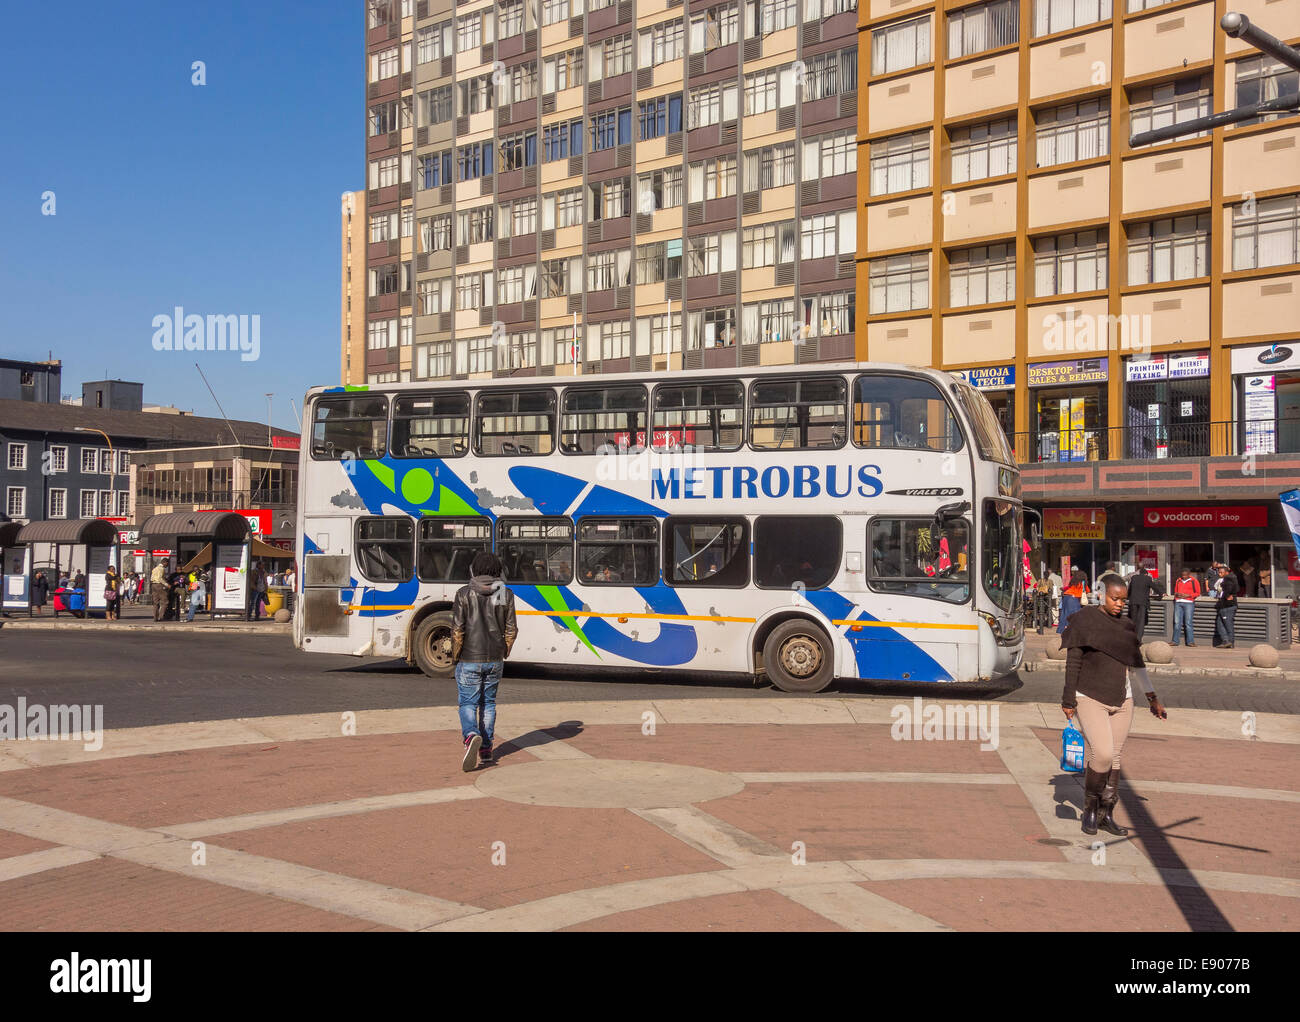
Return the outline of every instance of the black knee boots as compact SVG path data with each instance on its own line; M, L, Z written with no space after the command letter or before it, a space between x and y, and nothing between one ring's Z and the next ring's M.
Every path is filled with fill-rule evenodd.
M1085 773L1085 791L1084 806L1081 818L1081 828L1083 833L1091 835L1098 833L1098 820L1101 795L1108 778L1108 774L1095 771L1089 766Z
M1110 771L1099 801L1099 810L1097 824L1099 828L1114 836L1124 837L1128 835L1128 829L1115 823L1112 816L1113 810L1118 800L1118 786L1120 778L1120 768L1115 768Z

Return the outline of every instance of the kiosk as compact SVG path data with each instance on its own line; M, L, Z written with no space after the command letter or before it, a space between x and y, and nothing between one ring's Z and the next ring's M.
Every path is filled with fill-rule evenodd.
M210 548L212 566L208 587L210 598L208 611L210 619L219 614L245 614L247 609L247 586L250 563L249 558L250 530L247 518L235 512L175 512L152 516L140 525L140 535L145 547L194 552L194 557L177 557L177 566L193 567L200 563L198 555Z

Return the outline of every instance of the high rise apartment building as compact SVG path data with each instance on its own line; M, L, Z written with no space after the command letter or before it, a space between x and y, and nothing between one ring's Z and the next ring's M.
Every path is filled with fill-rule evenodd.
M366 191L344 192L341 198L341 350L340 379L344 385L364 385L367 381L366 350L367 246Z
M849 358L854 352L858 84L857 15L854 0L733 0L688 4L666 0L510 0L506 3L373 0L367 4L367 380L672 370Z

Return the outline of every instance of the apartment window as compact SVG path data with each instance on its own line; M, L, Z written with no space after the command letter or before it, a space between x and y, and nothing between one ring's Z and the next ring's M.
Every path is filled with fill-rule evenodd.
M515 304L536 296L536 267L532 265L503 268L498 270L498 304Z
M370 163L372 188L383 188L396 186L399 182L400 160L398 156L390 156Z
M20 518L25 517L26 513L25 505L26 487L12 487L7 487L6 512L10 518Z
M82 447L81 470L82 474L92 474L98 472L99 456L97 448Z
M446 378L452 376L452 348L450 340L420 347L416 352L417 368L417 379L433 379Z
M669 279L680 279L682 267L682 243L680 238L637 246L636 255L636 284L653 284Z
M683 198L683 184L682 168L678 166L644 173L638 176L638 212L646 212L682 206Z
M663 314L638 319L638 333L639 339L643 333L648 336L649 342L648 348L652 354L665 354L681 350L681 317L679 313L671 317ZM641 344L641 350L645 350L645 345Z
M369 272L370 297L376 297L397 293L399 286L399 269L398 264L394 263L372 268Z
M1039 37L1112 18L1112 0L1035 0L1033 36Z
M766 147L762 149L745 153L745 191L765 190L795 184L795 146L793 142Z
M1153 129L1165 127L1208 115L1212 112L1211 89L1211 78L1208 74L1183 79L1154 86L1134 89L1130 92L1130 136ZM1186 138L1209 135L1208 131L1186 133L1177 137Z
M1259 56L1235 62L1236 106L1252 105L1285 96L1295 96L1300 89L1300 72L1288 67L1281 62L1265 56ZM1239 122L1237 127L1296 115L1296 110L1267 113L1251 120Z
M368 133L371 137L392 132L398 130L398 105L396 101L382 103L370 107L368 118Z
M457 18L457 52L463 52L493 41L493 12L487 11L467 15Z
M542 263L542 298L559 297L569 294L581 294L583 285L582 276L582 257L573 256L566 259L547 260Z
M113 466L114 462L113 455L114 452L106 448L100 450L100 457L99 472L106 475L112 473L114 470Z
M1252 269L1300 262L1300 195L1285 195L1264 199L1255 199L1233 206L1233 270Z
M630 178L624 177L594 182L589 187L589 206L587 212L589 221L620 218L630 215Z
M367 28L381 27L389 23L391 12L391 0L367 0Z
M27 445L23 443L9 443L7 451L7 465L9 470L25 470L27 466Z
M371 244L375 244L398 239L398 217L397 212L372 214L369 219L369 239Z
M614 287L615 275L615 253L611 251L588 254L587 279L587 288L589 292L608 290Z
M508 0L498 5L497 14L499 31L498 38L505 39L522 33L524 21L524 5L523 0Z
M693 309L688 313L689 345L690 350L735 345L736 339L735 306L728 305L704 309Z
M620 35L610 37L600 42L592 44L590 48L589 77L592 82L605 77L613 77L629 72L633 69L632 33L625 33Z
M420 116L422 124L427 125L443 123L453 119L453 95L451 85L438 88L427 90L420 95Z
M858 10L857 0L805 0L804 9L804 23L806 24L826 19L835 15Z
M49 490L48 507L48 514L51 519L62 519L67 517L67 490L62 488Z
M368 350L379 350L397 346L397 325L396 320L384 320L382 321L370 321L367 325L367 344Z
M742 230L741 253L741 264L743 269L750 269L775 265L777 248L777 224L771 223Z
M804 146L804 157L803 176L805 180L813 180L819 177L825 178L857 172L857 150L856 133L851 129L805 141ZM926 138L926 173L928 178L928 133L922 133Z
M598 324L592 328L595 335L595 341L598 346L599 356L602 360L628 358L630 354L631 328L629 321L618 321Z
M457 294L457 310L474 310L491 304L492 286L492 271L473 271L456 276Z
M468 352L469 357L468 372L473 373L483 373L493 371L493 340L491 336L475 338L470 338Z
M591 122L592 140L592 151L601 151L619 145L629 144L632 140L631 135L631 106L615 110L610 110L594 115Z
M1110 112L1106 100L1091 100L1040 111L1036 118L1036 157L1039 168L1105 156L1109 151Z
M51 473L63 473L67 471L67 463L68 447L60 445L53 445L49 447L49 464Z
M583 222L582 188L573 188L543 198L543 229L547 230L578 225Z
M130 494L125 491L114 491L113 498L111 502L114 506L113 515L116 517L126 517L129 513L129 504Z
M996 2L977 4L948 14L948 57L953 58L976 54L988 50L1017 43L1019 24L1019 0L996 0Z
M734 120L737 115L737 90L735 85L723 86L715 84L700 87L690 90L688 105L688 128L693 129L718 123L723 120Z
M1017 147L1016 120L1012 118L952 129L950 136L951 164L951 179L955 184L1013 173L1016 169Z
M96 510L98 499L98 490L80 490L80 499L79 518L91 518L96 517Z
M395 46L372 55L372 81L378 81L396 76L400 71L399 48Z
M536 333L531 331L507 334L505 345L501 352L504 359L504 364L499 364L497 368L515 370L535 367L537 359L537 340Z
M930 132L926 130L870 142L870 186L872 195L880 195L926 187L930 185Z
M750 29L749 36L765 35L795 26L797 19L797 0L746 0L746 20Z
M690 53L705 53L722 46L735 43L739 37L739 22L737 5L732 3L717 6L692 16L690 20Z
M921 252L870 260L869 265L869 310L872 315L925 309L929 307L929 258L927 253Z
M546 94L579 86L584 83L584 49L578 48L546 59L543 63L543 89Z
M736 194L737 186L737 162L735 156L728 156L703 161L689 165L689 187L690 201L695 202L729 197Z
M417 63L424 63L450 56L453 51L452 33L453 29L452 20L417 30Z
M1100 290L1106 288L1108 269L1107 263L1108 251L1105 229L1079 232L1037 239L1033 244L1035 267L1035 295L1043 296Z
M416 176L417 185L422 190L448 185L452 183L452 154L450 149L420 156Z
M490 110L493 105L494 92L491 75L481 75L457 84L459 113L462 117Z
M718 273L722 269L735 270L735 233L728 233L727 238L730 243L730 265L724 265L722 240L720 235L697 235L687 238L688 266L688 276L694 277Z
M554 24L568 19L570 15L570 0L542 0L541 9L541 22L543 26ZM579 0L577 7L577 12L581 12L581 4Z
M850 210L837 213L821 214L803 218L801 229L801 259L818 259L838 255L851 255L856 249L856 211Z
M582 121L578 119L567 122L543 126L543 161L546 162L581 155L583 134Z
M527 166L535 166L537 162L537 135L536 130L516 133L500 139L498 146L500 158L500 170L504 172L520 169Z
M640 102L639 109L640 139L645 140L679 132L682 128L682 100L680 96L668 96Z
M1176 1L1177 0L1128 0L1128 5L1127 10L1131 13L1157 8Z
M432 315L452 311L451 298L451 278L418 281L417 288L419 303L418 307L421 315Z
M770 343L792 340L794 321L794 303L792 298L746 304L742 308L741 331L743 344Z
M876 75L890 73L930 62L930 18L926 16L872 29L872 74Z
M1007 243L971 248L953 252L949 258L950 307L959 307L992 303L1011 302L1015 300L1015 244Z
M1138 285L1208 276L1209 214L1201 214L1160 220L1130 225L1128 229L1128 285Z
M801 301L803 318L802 324L806 337L827 337L853 334L855 328L856 294L851 290L803 297Z
M857 87L857 49L845 49L809 58L805 61L802 88L802 101L808 102L854 91Z
M659 24L641 32L639 38L640 61L641 67L654 67L679 59L683 56L685 38L683 21L678 19L673 21Z
M524 102L536 98L538 81L536 61L511 67L499 78L497 102L501 104L507 104Z
M778 104L778 71L774 68L746 75L744 79L743 110L745 116L749 116L775 110Z
M458 178L462 181L480 178L493 174L493 147L490 141L471 143L457 149Z
M452 226L450 213L437 216L422 218L420 222L420 246L419 251L423 253L450 250L452 246Z
M495 210L491 204L458 212L458 245L470 245L495 240L494 225Z

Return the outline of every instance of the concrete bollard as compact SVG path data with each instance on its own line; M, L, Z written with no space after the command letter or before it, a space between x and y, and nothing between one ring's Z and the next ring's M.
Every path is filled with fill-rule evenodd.
M275 612L274 616L274 620L279 623L283 623L288 622L291 618L290 612L286 609L282 607Z
M1065 660L1067 657L1067 651L1061 648L1061 639L1060 635L1053 635L1048 638L1045 651L1047 658L1051 660Z
M1273 669L1279 666L1280 658L1278 650L1264 642L1253 646L1249 654L1249 665L1259 668Z
M1148 663L1157 664L1168 664L1173 662L1173 650L1169 643L1162 641L1153 641L1146 646L1145 658Z

